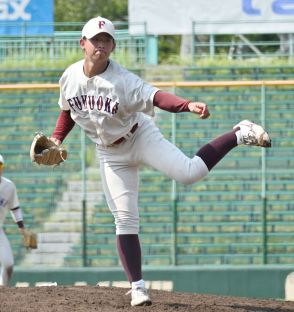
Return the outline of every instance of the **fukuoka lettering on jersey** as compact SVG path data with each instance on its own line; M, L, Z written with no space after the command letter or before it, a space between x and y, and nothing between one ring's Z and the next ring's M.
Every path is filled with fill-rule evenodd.
M92 95L93 96L87 95L82 95L78 96L75 96L77 97L67 99L67 101L71 109L74 111L86 109L93 111L94 110L102 111L103 110L108 113L112 114L112 115L117 113L119 104L120 103L116 102L113 104L111 99L107 97L104 100L101 95L96 98Z
M119 138L127 134L135 123L140 122L143 114L154 116L153 96L159 90L145 82L138 76L130 72L115 62L111 60L105 72L91 78L86 77L83 71L84 59L73 64L66 69L59 81L60 87L60 91L59 106L64 110L70 110L72 119L76 122L95 143L103 145L110 145Z
M10 180L2 176L1 178L0 185L0 227L2 227L4 223L7 211L8 211L14 208L19 207L19 202L16 190L14 183Z

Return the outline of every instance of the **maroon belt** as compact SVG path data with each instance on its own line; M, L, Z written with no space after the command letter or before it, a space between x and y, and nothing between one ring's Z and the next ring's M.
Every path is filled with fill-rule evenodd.
M115 145L119 144L125 141L127 139L124 137L122 137L120 138L111 144ZM138 123L136 123L131 129L129 133L133 134L137 129L138 127ZM128 136L128 135L129 134L125 135Z

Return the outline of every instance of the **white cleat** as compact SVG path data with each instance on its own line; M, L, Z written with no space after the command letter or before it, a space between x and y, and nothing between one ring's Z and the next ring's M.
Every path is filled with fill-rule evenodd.
M252 122L248 120L243 120L233 127L233 129L240 128L240 142L246 145L251 145L265 147L271 147L271 140L268 133L265 131L263 127Z
M142 287L137 287L139 288L131 289L131 290L127 292L127 294L131 293L131 298L132 298L131 302L131 306L149 306L153 303L152 302L149 296L148 297L147 289Z

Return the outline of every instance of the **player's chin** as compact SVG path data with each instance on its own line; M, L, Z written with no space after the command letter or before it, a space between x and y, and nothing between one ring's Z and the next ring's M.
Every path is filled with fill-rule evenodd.
M108 55L107 55L104 53L98 52L94 54L92 58L94 61L104 61L108 60Z

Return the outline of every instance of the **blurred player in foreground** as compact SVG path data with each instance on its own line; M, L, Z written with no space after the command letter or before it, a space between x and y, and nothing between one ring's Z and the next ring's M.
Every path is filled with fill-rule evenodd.
M209 172L231 149L243 144L267 147L271 146L269 135L262 127L247 120L241 122L234 126L232 130L213 140L196 151L194 157L190 158L183 154L179 149L164 138L152 119L155 107L174 113L190 112L198 115L202 120L208 118L210 114L207 105L201 102L193 102L160 90L150 85L109 58L116 46L113 22L101 17L90 19L83 27L80 45L84 53L84 59L73 64L67 68L60 79L60 94L59 105L61 109L51 140L59 146L76 123L84 130L97 147L100 163L101 178L108 206L115 219L118 254L128 279L131 284L131 306L150 305L151 301L142 276L141 251L139 236L138 187L139 182L138 171L141 164L146 164L162 172L172 179L185 184L195 183L205 177ZM195 132L202 129L195 128Z
M27 229L26 231L24 224L22 211L20 207L16 188L14 183L10 180L6 178L2 175L4 168L4 159L2 155L0 155L0 259L1 269L0 282L0 286L7 286L12 276L13 270L14 260L12 250L9 242L3 228L4 223L7 211L8 212L9 210L14 221L17 225L21 234L23 235L25 247L32 248L31 246L26 245L26 239L31 235Z

